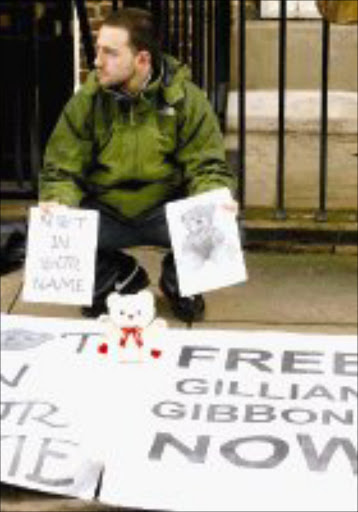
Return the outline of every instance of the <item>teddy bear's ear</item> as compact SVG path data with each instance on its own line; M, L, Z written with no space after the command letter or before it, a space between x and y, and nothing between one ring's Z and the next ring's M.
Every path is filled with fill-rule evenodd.
M106 299L106 304L108 309L110 309L117 304L120 299L119 294L115 292L111 292Z
M141 290L137 295L138 298L142 304L146 304L144 305L149 308L153 308L154 306L154 298L153 293L148 290Z

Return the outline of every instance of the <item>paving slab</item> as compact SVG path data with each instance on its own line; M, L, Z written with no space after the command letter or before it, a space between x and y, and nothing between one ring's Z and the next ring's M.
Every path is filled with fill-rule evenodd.
M285 94L285 126L286 132L307 133L319 133L320 127L321 103L321 91L317 89L296 89L288 88ZM250 132L276 132L278 124L279 98L276 88L270 89L248 90L246 94L246 129ZM330 89L328 93L328 133L343 134L357 134L357 96L355 91L343 91ZM235 90L230 90L228 97L228 106L227 131L232 132L237 132L239 110L238 103L240 94Z
M247 252L246 257L248 281L239 285L211 292L206 294L207 309L205 318L207 322L224 324L228 322L285 325L290 324L328 326L347 325L353 328L357 323L357 257L349 255L254 253Z
M287 133L285 139L285 206L288 210L292 209L317 210L319 205L319 167L320 141L318 135L303 132L301 133ZM276 183L277 179L277 150L278 138L276 133L255 132L247 132L246 149L246 183L245 204L247 209L264 207L269 208L275 208L277 197ZM338 135L330 134L327 141L329 156L327 166L328 177L327 186L327 203L328 211L345 210L357 211L357 134ZM238 134L228 134L225 138L229 161L233 169L237 172L238 162L238 155L237 150Z
M50 317L61 318L82 318L81 307L63 305L23 302L21 294L21 290L23 278L23 269L9 274L1 278L1 312L9 312L10 305L12 314ZM149 289L154 293L156 300L157 315L166 319L170 327L175 328L188 328L187 324L182 322L175 318L167 301L158 287L158 282L161 270L161 263L166 251L156 248L147 247L131 249L128 253L132 254L138 259L139 263L145 267L150 277L151 281Z
M294 254L258 252L247 251L245 255L248 273L248 281L235 286L218 290L205 294L207 307L205 321L212 325L234 324L239 325L258 325L289 326L320 329L324 327L355 329L357 324L357 255L351 254L304 253ZM2 277L1 308L6 312L19 293L11 313L39 316L71 318L81 318L80 307L23 302L19 292L23 272L19 271ZM152 280L151 288L156 296L157 315L166 318L170 327L187 328L188 326L174 318L168 303L159 290L157 284L163 252L155 248L142 248L131 251L146 268ZM203 326L199 323L192 326Z
M81 318L81 311L79 307L75 306L35 303L22 301L21 290L16 301L11 310L11 314L22 315L27 315L44 317L75 318ZM9 275L8 277L16 280L18 289L22 289L23 275L23 268L14 275ZM1 286L3 283L4 277L1 280ZM4 294L1 291L1 296Z
M120 509L92 501L87 501L78 499L59 497L35 491L25 490L12 486L1 484L1 512L89 512L101 512L117 510Z
M1 312L8 313L16 301L21 289L22 270L3 275L1 281Z
M22 269L1 277L1 311L5 313L50 317L79 318L81 317L81 312L79 307L63 305L44 304L25 302L22 299L23 268Z
M314 334L343 335L357 335L358 331L357 325L349 325L341 324L337 325L317 324L307 324L291 323L293 324L244 322L239 323L235 322L213 322L203 321L205 322L195 323L192 327L199 330L205 329L214 330L253 331L273 331L291 333Z

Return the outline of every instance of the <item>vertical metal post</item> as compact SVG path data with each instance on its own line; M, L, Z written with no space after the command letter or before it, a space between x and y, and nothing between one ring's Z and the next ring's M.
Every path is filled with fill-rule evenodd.
M182 58L184 62L184 63L188 63L189 57L189 19L188 4L188 0L182 0L183 23L183 47Z
M161 0L161 7L163 14L163 19L162 17L163 23L162 27L163 35L163 50L170 53L171 52L170 35L170 6L168 1L166 0Z
M14 145L14 163L16 178L16 182L19 189L24 187L23 153L23 127L20 121L22 118L24 106L22 91L20 87L16 87L14 91L14 101L13 105L14 109L14 118L17 122L13 123L14 129L13 137ZM15 17L16 35L15 40L21 35L21 31L19 30L20 12L19 6L15 6L16 18ZM19 43L15 46L17 55L14 60L18 62L24 57L23 50L27 45L26 43L22 45L20 50ZM19 72L20 67L16 67L17 80L20 84L22 78ZM7 93L11 92L6 88ZM30 103L30 109L32 104Z
M226 117L227 101L230 78L230 43L231 21L231 3L218 0L216 1L215 22L215 77L217 84L216 107L216 111L218 115L222 131L224 132L226 127Z
M33 59L32 64L33 77L32 78L32 85L30 88L29 102L30 112L30 177L32 190L37 190L37 177L41 166L40 143L40 107L39 88L40 84L39 61L40 56L39 53L40 49L39 40L39 28L35 4L30 6L32 12L30 14L32 19L31 28L31 42Z
M84 0L74 0L77 11L82 39L83 46L85 51L87 65L89 69L93 69L94 67L95 54L93 40L91 30L89 23L85 4Z
M146 0L123 0L122 3L124 8L131 7L129 8L133 7L143 9L147 9L148 7L148 1Z
M214 14L214 0L207 0L207 44L206 42L207 50L207 85L208 97L211 102L213 102L213 92L214 72L214 68L213 64L214 60L213 34Z
M285 195L285 105L286 83L286 60L287 28L287 9L286 0L280 0L279 40L279 98L278 105L279 109L278 116L278 157L277 180L276 187L277 197L275 217L279 220L282 220L286 218L284 193Z
M164 33L165 27L163 21L163 11L162 4L161 0L153 0L150 7L153 17L155 25L157 28L156 32L159 40L159 44L162 49L164 50L164 42L165 44L164 38L163 31Z
M173 49L172 51L175 57L179 58L180 49L180 11L179 0L174 0L173 24Z
M18 121L14 125L14 159L16 178L17 185L20 189L23 188L24 182L24 178L22 156L23 152L22 137L22 127L19 121L22 117L22 108L23 108L21 95L21 91L18 87L14 92L15 95L14 100L14 118Z
M192 0L192 60L191 65L193 74L193 78L195 83L200 86L202 80L203 72L203 62L201 52L201 40L200 23L204 21L200 19L201 7L202 0Z
M240 1L239 18L239 50L238 54L239 58L238 68L239 72L239 97L238 106L239 110L238 114L239 124L239 150L238 181L238 198L242 214L244 214L246 203L246 5L245 1Z
M199 50L198 48L200 66L199 79L199 85L202 89L205 84L205 41L204 43L205 37L205 0L198 0L199 8L199 34L198 38L199 44Z
M321 95L321 109L320 132L320 160L319 183L319 209L316 214L316 221L327 221L327 179L328 175L327 171L328 153L328 93L329 71L330 30L329 22L324 18L322 21L322 72Z

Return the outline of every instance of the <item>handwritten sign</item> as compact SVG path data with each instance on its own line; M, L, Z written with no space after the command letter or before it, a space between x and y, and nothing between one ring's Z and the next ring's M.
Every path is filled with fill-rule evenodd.
M56 303L78 305L88 305L92 304L94 281L95 252L97 243L98 221L98 211L86 210L63 207L57 207L46 213L39 208L30 208L28 244L25 267L25 283L22 297L26 301Z
M31 318L1 315L1 480L4 482L42 491L87 499L93 498L103 464L98 458L92 457L76 417L72 413L73 408L72 399L75 386L69 353L73 351L73 343L76 331L76 323L72 323L71 336L63 337L64 326L54 320L43 319L38 322ZM81 331L87 331L82 322ZM69 383L68 376L72 374L72 378Z
M178 277L180 293L183 297L235 284L247 280L246 272L237 223L232 213L222 206L231 202L231 195L229 189L221 189L166 204L166 213Z

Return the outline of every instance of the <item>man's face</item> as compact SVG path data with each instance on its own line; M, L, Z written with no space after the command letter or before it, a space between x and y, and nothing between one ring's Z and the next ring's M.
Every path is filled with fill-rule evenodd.
M136 75L137 71L137 61L135 53L128 43L129 39L129 35L126 29L118 27L102 26L98 35L96 47L96 54L95 65L99 82L102 86L107 87L130 83Z

